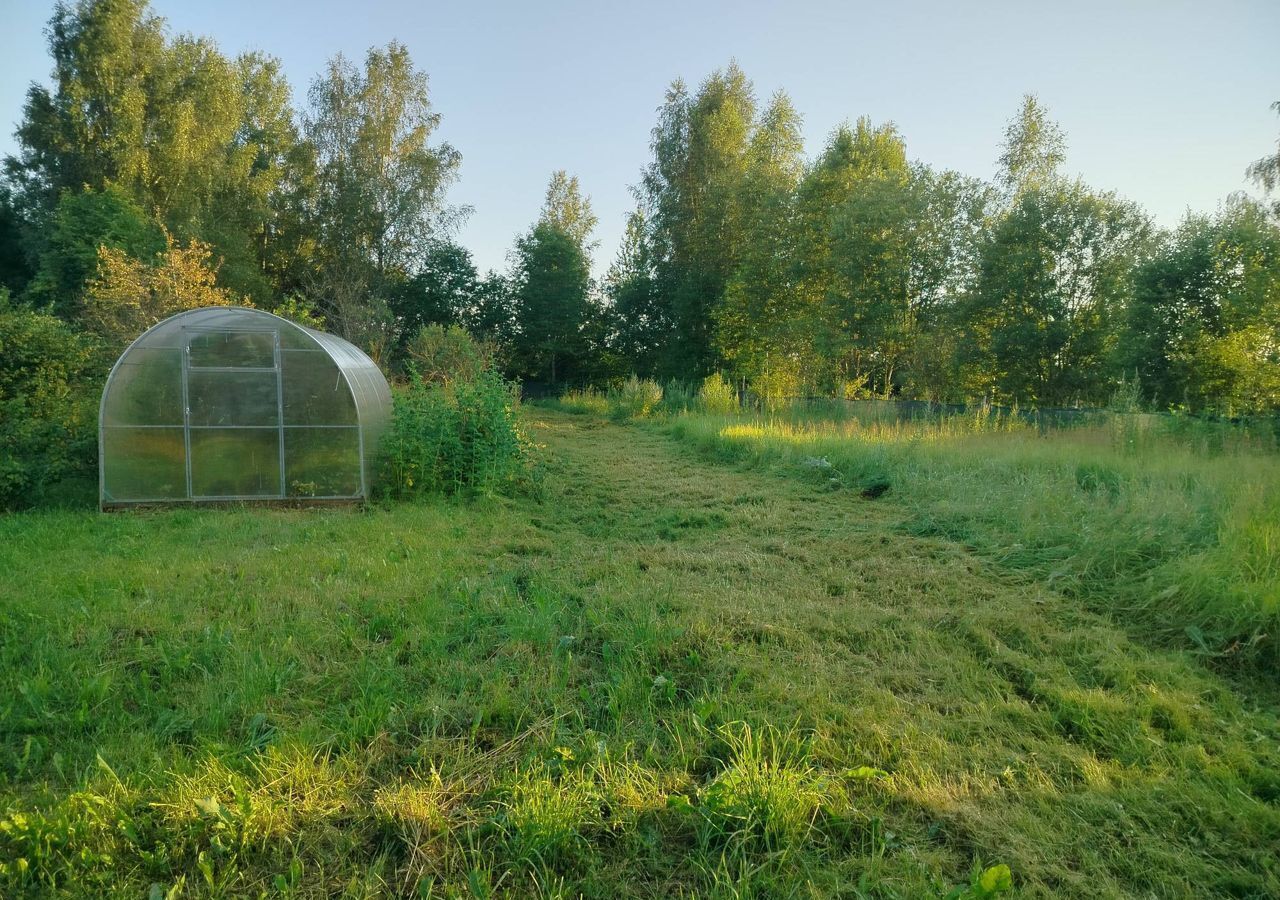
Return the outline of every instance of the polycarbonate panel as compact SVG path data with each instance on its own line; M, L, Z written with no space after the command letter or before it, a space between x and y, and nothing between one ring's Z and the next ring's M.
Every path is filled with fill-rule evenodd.
M200 367L272 368L275 364L276 331L209 331L202 328L188 332L188 350L189 367Z
M105 498L114 501L131 501L185 499L187 495L184 429L178 428L105 428L102 434L102 489Z
M285 450L286 494L291 497L352 497L361 494L360 434L358 427L338 428L289 427L285 429Z
M188 372L188 406L190 413L190 426L274 426L279 424L279 398L276 372L200 371L192 370Z
M280 497L281 491L279 429L230 428L226 429L194 429L190 431L192 498L249 497Z
M283 400L285 425L357 425L358 419L352 393L342 372L324 351L290 351L282 353Z
M112 380L111 390L106 396L102 412L104 426L135 425L166 425L181 426L183 422L181 371L182 356L178 349L159 349L139 348L129 353L117 368Z

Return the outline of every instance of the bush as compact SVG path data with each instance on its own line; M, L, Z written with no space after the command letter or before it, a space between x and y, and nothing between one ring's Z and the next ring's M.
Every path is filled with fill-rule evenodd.
M503 379L493 368L485 368L472 377L429 383L418 378L395 395L392 423L380 446L380 490L390 497L404 498L433 493L472 491L489 494L514 486L526 472L526 445L517 425L518 385Z
M713 373L704 380L698 395L699 404L703 412L715 415L724 415L739 411L739 401L736 391L731 384L726 381L720 373Z
M609 399L611 417L618 420L647 417L657 409L663 398L662 388L657 382L632 376L616 389L610 392Z
M446 384L456 380L473 381L493 365L494 355L492 347L475 339L462 327L455 325L447 326L434 324L421 327L405 347L407 365L418 379L429 383Z
M79 487L87 500L96 464L96 407L101 388L94 346L55 317L10 303L7 292L0 288L0 510L36 506L75 493Z

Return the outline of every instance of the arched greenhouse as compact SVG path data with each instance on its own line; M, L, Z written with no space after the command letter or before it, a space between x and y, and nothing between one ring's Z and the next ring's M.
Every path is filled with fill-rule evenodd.
M374 450L391 414L391 395L384 376L368 356L342 338L301 326L261 310L235 307L210 307L178 314L155 325L134 341L111 369L101 402L99 443L100 501L103 508L136 504L245 500L260 501L346 501L368 498Z

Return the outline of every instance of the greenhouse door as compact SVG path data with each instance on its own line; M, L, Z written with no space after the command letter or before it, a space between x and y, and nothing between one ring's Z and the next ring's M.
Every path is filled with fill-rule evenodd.
M233 331L187 328L183 360L183 373L188 497L198 500L278 499L284 498L284 453L280 339L277 330Z

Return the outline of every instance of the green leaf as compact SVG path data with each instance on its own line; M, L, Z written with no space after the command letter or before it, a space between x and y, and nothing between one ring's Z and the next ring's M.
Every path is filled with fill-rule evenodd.
M1012 877L1009 865L1000 864L988 868L982 872L978 880L978 886L982 892L982 896L992 896L1012 890Z

